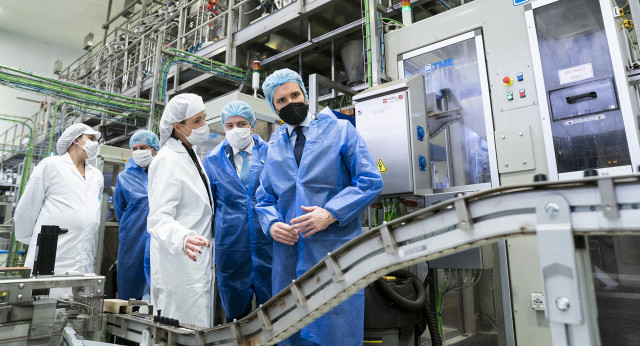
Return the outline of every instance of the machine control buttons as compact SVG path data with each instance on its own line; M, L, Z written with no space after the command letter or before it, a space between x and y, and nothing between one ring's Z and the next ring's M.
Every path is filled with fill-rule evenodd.
M525 98L526 96L525 89L523 88L524 89L520 89L519 92L519 97L521 98Z
M508 76L504 77L502 81L505 86L509 86L513 85L513 78Z
M425 132L424 128L422 126L418 125L417 128L417 138L419 141L423 141L424 140Z
M516 74L516 78L518 82L522 82L523 80L523 73L521 72Z
M418 166L420 171L425 171L426 169L427 164L426 159L423 155L419 155Z
M513 92L507 92L507 99L508 101L512 101L513 99Z

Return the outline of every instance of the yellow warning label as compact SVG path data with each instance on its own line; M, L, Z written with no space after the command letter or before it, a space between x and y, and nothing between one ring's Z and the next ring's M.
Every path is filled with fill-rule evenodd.
M379 159L377 163L377 167L381 173L388 172L388 170L385 165L381 158Z

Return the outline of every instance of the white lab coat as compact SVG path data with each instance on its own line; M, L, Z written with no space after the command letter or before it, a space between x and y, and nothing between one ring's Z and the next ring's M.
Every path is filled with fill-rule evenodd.
M44 158L35 168L28 181L23 194L15 210L15 236L18 241L30 245L24 265L32 268L35 258L37 239L42 225L56 225L69 231L59 236L56 254L55 275L70 273L93 273L100 217L100 199L103 191L104 179L100 171L87 163L85 167L85 177L83 178L67 152L63 155Z
M198 254L196 263L186 256L184 249L186 237L198 235L212 240L212 218L213 214L207 190L191 158L182 143L171 137L156 155L149 168L149 214L147 222L147 228L152 237L150 243L151 287L150 296L151 302L157 310L162 310L162 315L184 322L206 327L213 327L212 309L213 305L211 291L212 284L213 246L209 248L203 247L203 254Z

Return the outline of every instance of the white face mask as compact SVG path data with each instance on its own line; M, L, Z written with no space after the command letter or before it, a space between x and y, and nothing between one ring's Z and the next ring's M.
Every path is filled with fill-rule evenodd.
M192 131L190 135L186 137L187 141L192 145L199 145L207 141L209 136L209 126L208 128L207 124L196 129L191 129Z
M87 140L83 138L82 140L85 141L85 144L81 146L86 153L88 157L88 160L94 160L97 156L98 151L99 147L99 143L95 141Z
M153 159L152 150L148 149L150 150L137 150L133 151L132 156L133 159L135 163L139 166L143 168L145 168L149 166Z
M253 139L251 135L251 128L239 128L237 127L230 130L226 131L226 138L233 149L240 150L247 148Z

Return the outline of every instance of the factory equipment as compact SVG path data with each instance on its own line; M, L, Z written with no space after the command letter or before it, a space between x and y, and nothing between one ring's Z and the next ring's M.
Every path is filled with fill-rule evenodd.
M525 14L536 76L536 86L538 94L550 178L563 179L579 177L585 169L596 169L605 174L623 174L631 172L640 164L640 145L638 139L637 100L631 99L623 64L623 58L618 40L618 30L612 14L611 2L591 0L587 1L565 0L561 1L537 1L528 8Z
M43 276L32 278L12 278L0 280L0 344L15 345L58 345L64 328L69 327L88 338L95 340L100 339L103 325L103 316L102 312L104 277L91 274L86 274L82 276ZM72 296L61 298L49 297L49 290L64 288L71 290Z
M625 68L631 71L637 58L625 31L622 11L608 0L507 2L497 1L471 2L444 15L413 23L385 35L385 60L398 63L387 65L386 75L399 79L420 73L425 79L425 103L427 121L433 194L424 197L426 205L453 197L456 193L531 182L534 178L554 180L577 179L598 173L606 175L625 174L636 170L639 155L636 92L628 84ZM450 258L430 262L431 266L446 271L475 263L486 263L486 256L497 258L500 265L493 268L503 274L491 290L499 292L503 313L497 313L499 344L547 344L564 337L555 323L568 320L546 311L551 324L541 323L540 292L551 289L529 272L541 270L530 260L549 247L541 242L540 250L528 240L509 239L495 249L466 256L460 253L456 262ZM624 345L638 337L634 328L615 317L612 310L624 311L631 320L638 318L626 308L637 306L637 300L620 292L636 292L636 255L620 244L635 244L635 239L589 237L589 243L595 280L599 333L585 334L591 339L581 344L608 343ZM473 304L471 308L482 314L490 310ZM469 309L468 301L456 306L461 311ZM451 323L448 311L443 311L443 322ZM466 323L460 331L474 333Z
M377 163L378 168L382 174L384 185L381 195L385 196L394 195L423 195L431 191L430 182L430 173L428 169L428 142L424 98L424 82L421 75L408 78L380 85L369 89L357 95L352 99L356 102L355 109L358 130L365 141L373 158Z
M424 76L424 105L426 114L429 143L433 144L429 149L429 166L431 173L431 187L440 191L460 190L466 186L474 191L481 188L495 187L499 185L493 134L492 116L490 107L489 90L484 57L484 48L481 30L475 30L398 56L398 78L416 75Z
M113 199L114 189L117 182L117 175L124 170L126 161L130 159L132 153L130 149L101 145L99 149L96 167L103 173L104 181L104 187L101 199L101 215L95 261L95 272L106 277L106 282L104 291L107 298L114 298L115 294L117 266L116 266L118 251L119 231L113 204Z
M354 239L331 253L267 302L243 319L209 329L186 324L177 327L154 321L154 316L145 314L107 314L106 333L146 345L153 344L262 345L273 344L284 339L378 278L397 269L440 257L475 246L492 243L499 239L520 237L536 243L533 234L538 236L541 270L527 274L541 278L545 289L522 309L543 309L539 323L550 323L567 334L554 336L548 345L599 345L592 279L600 274L590 269L587 242L592 236L604 234L616 238L622 235L638 237L640 230L640 209L632 207L640 204L640 175L616 177L593 177L578 181L527 184L487 190L453 199L415 212L401 219L393 220ZM491 330L502 324L493 325L487 320L483 310L471 311L481 327ZM617 215L608 214L606 200L612 197ZM570 314L580 314L581 319L566 319ZM524 344L539 344L535 338ZM472 228L467 229L470 220L474 220ZM474 295L468 290L462 294ZM562 236L560 240L550 234ZM449 339L446 344L455 344Z

